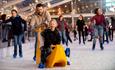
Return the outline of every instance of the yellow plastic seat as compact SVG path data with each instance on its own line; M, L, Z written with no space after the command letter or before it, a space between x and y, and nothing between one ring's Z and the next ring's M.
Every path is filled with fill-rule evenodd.
M56 45L53 47L55 47L52 51L50 55L47 57L46 66L46 67L51 68L57 66L62 66L63 67L67 65L67 60L66 55L64 51L64 49L62 45Z

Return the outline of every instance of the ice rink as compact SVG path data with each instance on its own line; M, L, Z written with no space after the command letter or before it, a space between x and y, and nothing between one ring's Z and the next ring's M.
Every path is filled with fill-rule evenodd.
M46 70L115 70L115 38L114 41L109 43L110 44L105 43L104 45L104 49L102 52L100 49L99 44L97 41L96 49L93 51L91 50L92 46L92 42L86 42L85 46L84 44L79 45L78 43L78 39L77 41L73 41L72 45L71 42L69 46L71 49L71 58L70 56L71 65L69 66L63 67L47 68L43 69ZM0 48L0 70L39 70L36 65L32 58L33 58L34 48L34 39L31 39L31 41L26 41L25 45L24 43L23 46L23 58L20 58L18 57L15 59L12 58L13 52L13 45L12 48L11 46L9 51L8 52L6 47L2 48ZM1 45L3 46L7 45L5 44L5 43Z

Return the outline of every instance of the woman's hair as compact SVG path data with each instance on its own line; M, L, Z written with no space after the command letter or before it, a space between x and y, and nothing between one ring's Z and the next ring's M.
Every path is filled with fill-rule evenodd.
M83 15L79 15L83 18L82 19L84 18Z
M15 12L18 13L17 10L13 9L12 11L11 9L11 12Z
M98 10L101 8L98 8L94 9L94 14L98 14Z
M62 16L63 18L63 15L60 15L59 17L59 21Z
M1 20L4 21L6 20L6 14L2 14L4 15L1 15Z

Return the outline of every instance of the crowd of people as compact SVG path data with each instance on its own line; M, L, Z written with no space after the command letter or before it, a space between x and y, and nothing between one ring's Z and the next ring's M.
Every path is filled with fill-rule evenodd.
M100 46L101 50L104 50L104 48L103 44L106 42L109 44L110 41L113 41L114 36L115 24L115 17L113 16L108 16L104 15L103 11L99 8L96 8L94 11L95 15L86 21L83 15L79 15L79 16L76 22L72 28L69 28L69 24L68 23L62 14L61 14L57 20L55 19L51 19L51 17L49 13L45 8L43 4L37 4L36 6L36 10L34 14L32 16L29 22L25 20L18 14L17 10L11 10L11 14L12 16L8 18L6 14L2 14L0 17L0 29L1 27L0 35L2 42L8 42L8 49L11 45L10 44L12 41L14 44L14 51L13 58L16 58L17 56L17 50L19 47L19 55L22 59L23 55L22 46L22 43L25 43L25 34L27 31L28 35L26 36L30 37L31 32L42 24L45 24L46 26L42 33L41 31L41 35L43 38L43 45L41 45L42 49L41 50L41 60L39 65L37 66L40 68L44 68L45 66L46 59L51 52L51 46L58 44L64 44L64 46L66 46L65 52L68 58L69 56L70 58L70 47L68 47L69 43L68 42L72 43L74 41L79 40L79 44L81 44L81 41L83 41L84 46L87 41L90 42L90 41L93 43L92 48L92 50L95 50L96 40L97 39L99 39ZM37 46L38 32L34 32L35 42L35 50L33 60L36 61L36 52ZM70 35L72 32L74 36L74 40L72 40ZM70 61L68 59L67 64L70 65ZM90 36L90 39L87 37ZM29 37L28 40L30 40ZM82 36L82 39L81 38Z

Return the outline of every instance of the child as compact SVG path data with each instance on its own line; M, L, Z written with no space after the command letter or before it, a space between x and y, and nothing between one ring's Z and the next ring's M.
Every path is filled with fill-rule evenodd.
M41 34L43 38L44 42L44 45L41 49L41 61L39 65L37 66L40 68L44 68L45 66L47 56L49 56L51 52L51 46L58 44L60 44L61 40L60 34L59 33L57 29L56 30L57 24L56 20L52 19L50 22L49 26L51 27L49 28L44 30Z

